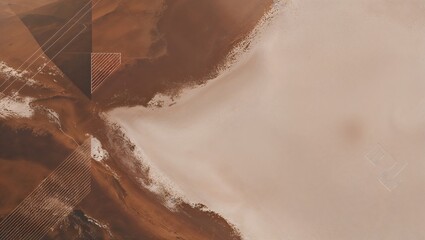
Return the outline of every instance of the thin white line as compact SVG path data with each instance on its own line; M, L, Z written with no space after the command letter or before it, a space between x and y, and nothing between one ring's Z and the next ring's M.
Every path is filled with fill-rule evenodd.
M31 58L41 49L54 37L73 19L87 6L92 2L90 1L85 5L70 19L57 31L41 46L28 58L18 67L17 71L20 71L20 68ZM74 23L68 30L59 37L59 39L74 25L76 24ZM52 43L46 51L52 46L56 42ZM35 59L37 60L42 54L41 54ZM23 71L21 71L21 73L25 71L31 64ZM87 12L82 16L84 16L89 12ZM5 81L7 81L12 77L10 77ZM76 21L77 23L81 18ZM0 86L1 87L2 87L4 83ZM102 0L98 0L100 1ZM90 8L91 10L91 7Z
M117 56L113 56L117 54L113 53L108 53L104 54L96 53L96 55L106 55L103 59L102 61L92 62L93 63L92 66L95 65L97 65L97 68L96 66L92 69L98 70L98 68L102 66L105 61L104 62L106 56L106 59L113 59ZM101 63L103 64L100 64Z
M85 12L83 16L82 16L76 21L72 24L70 28L59 37L53 44L57 42L60 38L62 38L65 33L66 33L79 21L102 0L98 0L87 12ZM37 74L42 70L43 70L45 66L51 62L60 52L64 50L64 48L62 48L57 54L46 63L44 63L42 68L37 72ZM16 78L12 83L5 88L2 92L6 91L16 80ZM24 70L24 71L28 69L35 61L35 60ZM50 46L50 47L43 51L45 52L50 49L53 45ZM87 28L85 24L82 25L85 27L83 31ZM80 35L83 32L79 32L76 36ZM37 60L42 54L41 54L35 59ZM69 41L72 42L75 38L75 37ZM21 89L28 83L26 82L24 86ZM69 45L69 43L65 46L65 47ZM35 74L34 76L31 78L34 78ZM20 91L19 89L18 93Z
M106 79L107 80L112 74L113 73L110 74L104 78L102 82L93 87L93 92L92 93L96 91L98 88L102 86Z
M97 82L103 82L106 78L108 76L106 76L108 72L111 68L113 69L117 68L113 65L108 65L107 68L100 70L94 75L96 76L93 76L92 84L95 85L96 85ZM100 81L98 80L101 79Z
M0 228L4 226L4 224L8 221L10 217L14 216L15 212L22 208L26 207L28 201L32 196L40 187L40 186L44 186L45 184L48 180L50 178L54 175L57 170L67 165L62 163L66 162L69 159L67 158L53 171L44 179L43 180L32 192L28 195L27 196L12 212L8 214L8 216L0 222ZM76 151L75 149L73 153L70 154L73 155Z
M116 54L117 55L122 53L119 52L92 52L93 55L110 54Z
M53 58L51 59L46 63L44 63L40 66L42 66L38 72L37 73L37 74L47 66L47 64L51 62ZM6 87L2 92L6 91L12 84L16 82L17 79L16 79ZM72 38L70 42L66 45L65 46L65 47L69 45L69 43L73 41L76 37L77 36L78 36L83 32L79 32L74 38ZM53 57L56 57L60 52L64 50L64 48L63 48ZM34 61L23 71L25 71L36 61ZM83 31L87 28L84 24L84 29ZM41 55L36 59L37 60ZM35 75L32 77L31 77L32 79ZM47 48L46 51L48 50Z
M110 62L111 57L106 56L106 57L101 60L100 60L96 62L92 63L92 71L96 73L97 72L102 69L103 65L104 67L105 65L109 60Z
M77 144L78 147L78 142L71 136L65 132L64 131L61 126L59 126L59 130L66 136L72 140L73 142Z
M119 52L94 52L91 54L95 56L98 55L121 55L121 53Z
M48 61L46 65L45 65L35 74L30 78L34 78L37 74L43 70L45 66L51 62L51 61L57 57L57 55L61 53L71 42L83 32L85 31L87 27L84 25L85 28L81 31L68 43L52 58ZM15 92L15 95L19 93L28 83L28 80L22 87L18 89L19 90Z
M82 189L83 194L80 195L83 196L79 200L75 205L75 206L81 202L89 193L90 195L91 190L91 186L89 182L89 184L83 188ZM53 225L52 228L54 228L59 222L59 221Z
M28 58L24 61L18 69L19 69L32 57L41 49L54 37L72 20L73 19L87 6L92 2L90 1L85 5L70 19L58 30L45 42L44 42L42 46L41 46Z
M66 211L58 212L57 215L59 215L59 216L53 224L52 223L50 228L52 228L56 227L58 223L59 223L71 213L74 207L80 203L90 192L90 186L86 186L84 190L89 192L86 192L79 197L75 203L73 203L73 208L69 209L66 209ZM40 239L47 233L49 228L48 227L47 232L45 229L44 233L40 234L38 234L38 239ZM37 239L37 235L35 236L36 238L34 239Z
M41 213L37 218L30 218L31 220L40 222L41 220L42 224L40 225L34 225L33 223L33 227L38 228L38 230L32 229L27 227L23 229L29 234L33 234L42 231L41 233L44 235L50 227L52 220L55 222L57 221L55 217L51 217L51 215L55 215L55 212L60 212L61 210L60 206L65 205L69 206L72 208L76 206L70 206L71 204L73 202L65 200L67 198L71 200L78 200L77 195L72 195L75 189L74 188L82 185L87 179L83 178L84 175L90 176L89 170L87 166L77 165L79 164L72 164L77 166L75 166L69 170L66 174L59 176L61 180L67 182L73 179L84 180L79 182L75 182L71 186L65 187L62 186L62 189L55 193L55 189L54 189L43 196L41 202L45 202L38 208L45 209ZM51 208L51 202L44 200L50 196L54 196L58 199L59 205ZM87 156L83 156L84 160L88 158ZM54 186L54 182L52 182L51 186ZM69 208L66 208L67 211Z
M50 221L55 218L51 216L49 220L50 215L52 215L49 210L57 208L59 208L59 201L57 202L49 202L51 201L47 200L44 202L48 202L51 209L44 209L37 211L39 212L34 212L33 217L29 216L30 217L25 218L21 221L19 226L14 227L13 231L7 236L10 238L17 238L13 236L15 235L26 236L28 235L37 233L37 230L34 228L37 228L44 231L45 224L49 224L49 221ZM40 226L37 226L39 221L43 223L39 225ZM46 195L45 197L44 195L45 199L47 199Z
M75 202L78 202L82 200L81 196L85 196L85 189L89 187L90 184L88 180L89 180L90 172L88 167L81 169L82 173L75 175L76 174L71 174L68 176L68 180L73 178L72 177L78 178L85 180L76 183L71 186L75 187L78 183L79 186L84 186L81 192L81 188L78 190L80 190L75 196L71 194L75 194L72 188L72 190L62 193L60 193L60 197L59 201L63 204L67 205L71 208L75 207ZM56 212L60 212L61 208L49 208L46 212L54 214ZM50 224L46 226L46 224L42 225L38 227L44 227L45 230L43 235L44 235L46 231L47 230L54 224ZM83 179L83 178L84 176L88 177ZM49 217L49 214L47 214L47 217Z
M82 156L74 155L72 158L68 159L70 161L64 162L66 163L56 170L51 173L54 173L43 181L43 186L39 185L27 198L22 201L20 205L13 212L8 215L12 217L12 219L7 219L9 220L6 225L2 224L4 228L5 227L9 227L12 223L12 227L18 219L20 218L16 219L17 215L16 214L20 212L28 212L28 209L32 209L32 205L28 206L28 205L33 203L42 201L41 197L43 197L42 193L44 192L39 190L42 189L46 192L50 192L55 189L50 188L55 187L53 183L57 177L56 175L61 174L61 171L67 171L62 175L67 176L66 173L79 166L75 166L74 161ZM87 148L82 154L84 154L83 157L84 157L89 153ZM45 206L44 203L40 208Z
M110 69L116 70L115 69L120 65L116 63L114 65L114 61L110 61L110 63L106 63L109 65L104 64L105 68L97 71L92 78L92 85L94 86L99 82L103 82L109 75L106 74L110 71ZM105 74L107 75L105 78Z
M51 203L45 200L46 196L53 195L55 194L61 196L60 194L64 195L65 193L69 192L67 188L63 188L58 192L54 192L55 183L58 181L57 178L49 178L49 184L42 190L47 190L47 192L39 191L34 194L33 199L30 199L29 203L40 203L43 204L38 207L43 209ZM80 165L75 163L74 161L78 161L80 156L76 156L78 157L71 162L70 162L65 173L59 176L57 176L60 180L65 181L72 180L73 176L72 172L78 171L83 171L86 167ZM37 220L47 214L43 212L35 218L29 218L32 220ZM20 209L22 213L28 212L28 208L23 208L25 209ZM86 151L85 155L82 156L84 159L88 158L87 155L88 151ZM34 207L30 205L29 211L34 211ZM27 230L28 226L21 229L23 231ZM20 226L26 222L22 222L17 226ZM80 170L80 168L84 168L82 169ZM76 178L79 179L81 178Z
M113 57L109 57L100 62L95 63L94 68L94 72L97 73L102 70L109 65L109 61L110 63L112 58L113 60Z
M5 80L1 85L0 83L0 88L13 76L6 76L9 78L3 80Z
M42 65L44 66L40 68L31 78L33 78L40 72L44 69L44 67L48 64L59 54L77 37L84 31L88 28L84 25L84 29L82 30L69 41L59 52L55 54L53 58L52 58L46 63ZM16 94L29 82L25 82L25 84L14 94ZM3 91L6 91L14 82L14 80L11 84L6 87Z
M44 236L51 226L56 224L55 223L63 218L64 213L71 212L73 207L76 205L71 205L71 202L66 202L61 199L56 204L52 206L52 202L46 201L50 204L48 209L42 211L43 218L37 217L39 218L29 218L34 222L30 228L22 229L25 232L19 231L18 233L22 235L40 235ZM81 201L80 197L85 195L79 194L73 197L76 199L72 202L76 201ZM67 192L62 194L63 197L66 194L70 194L70 192ZM66 205L68 207L61 208L62 205ZM41 222L43 224L36 224ZM80 176L75 176L78 177ZM83 187L86 188L88 187Z
M93 59L92 60L91 65L92 71L94 71L98 68L95 67L100 65L99 64L106 60L107 60L108 57L106 56L102 56L104 57Z
M24 206L26 202L34 193L39 187L43 186L47 183L48 179L55 175L57 171L60 171L65 165L66 167L67 162L71 161L76 155L75 155L80 149L85 147L85 145L89 142L84 142L81 146L77 147L58 167L54 170L44 179L42 181L22 202L21 200L21 203L10 213L0 222L0 228L6 220L19 208Z
M118 60L119 59L115 56L111 56L109 57L107 62L102 63L102 65L97 68L101 68L97 71L102 71L103 69L103 71L109 67L109 65L113 65L115 61L116 63Z
M16 212L19 212L19 210L26 209L29 203L31 202L30 199L34 197L34 196L41 187L46 188L45 184L46 185L48 186L49 180L56 175L58 171L61 171L64 167L67 168L67 164L78 156L79 155L75 155L80 149L81 148L76 148L61 164L40 183L38 187L37 187L19 204L0 224L0 226L4 227L9 225L14 222L13 217ZM84 148L84 146L87 142L86 141L83 145ZM12 219L9 218L12 217Z
M401 169L394 175L393 176L394 178L398 176L405 168L408 164L408 162L405 162Z
M104 65L105 62L110 61L110 58L111 60L114 56L109 55L111 54L105 54L105 55L101 61L98 61L94 62L94 69L98 69L95 67L102 67L100 66Z
M91 63L94 64L96 62L102 61L103 59L107 58L107 55L103 55L97 56L95 55L91 55L92 58L90 59L92 60Z
M379 177L378 180L390 193L392 190L386 186L386 183L385 185ZM396 186L397 186L397 185L396 184Z
M107 56L118 54L120 53L114 52L93 52L92 54L96 56L99 55L99 56L102 55L109 55Z
M38 210L33 207L32 209L24 211L19 211L24 214L19 216L23 216L23 219L18 217L19 218L17 218L19 226L13 225L13 229L18 229L21 234L25 233L28 230L32 232L34 232L32 228L34 228L34 226L28 224L28 222L31 222L43 220L44 221L48 216L49 218L49 214L53 210L48 208L52 208L51 204L52 204L49 200L51 195L40 195L39 198L41 197L41 199L35 202L32 203L35 204L43 204L43 205L39 207L42 207L42 211L36 211ZM71 193L65 192L66 189L62 189L62 191L54 194L69 194ZM13 230L8 232L7 236L13 235L14 231ZM27 215L24 213L34 213L30 215Z
M102 78L102 81L97 81L94 83L95 87L99 86L99 85L104 82L103 81L107 79L112 73L118 69L120 65L117 62L115 65L111 65L108 69L106 69L103 71L102 71L100 76L98 76Z
M64 33L49 46L44 52L46 52L60 39L76 24L93 8L90 8L89 10L85 12L82 16L69 27ZM33 63L43 55L41 54L28 66L22 71L26 71L29 67L33 65ZM16 78L7 88L2 91L6 91L6 89L16 81ZM43 69L47 64L46 62L43 67ZM100 0L97 2L102 1Z
M51 227L49 228L55 228L57 225L59 223L72 212L73 209L66 209L70 211L66 212L64 211L56 213L59 214L57 215L61 214L55 223L51 224ZM85 186L83 190L85 191L77 200L72 203L74 207L80 203L90 192L90 186ZM45 235L47 231L45 231L41 237L38 238L40 239ZM37 237L36 235L35 237Z
M103 64L103 68L98 70L93 77L97 77L96 73L97 74L105 72L110 69L111 66L118 65L118 66L121 64L116 61L119 59L114 58L110 58L108 62Z

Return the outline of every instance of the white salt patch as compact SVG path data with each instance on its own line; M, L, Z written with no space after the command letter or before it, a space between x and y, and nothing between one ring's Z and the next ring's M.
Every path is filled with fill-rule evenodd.
M32 78L26 80L27 84L27 85L32 86L33 86L38 82Z
M5 96L1 98L1 95L0 98L0 118L29 118L33 116L34 112L34 111L30 105L33 99L28 97L22 98L17 96L13 97Z
M3 61L0 61L0 74L4 79L4 80L8 82L4 82L4 87L6 87L10 84L15 80L22 81L26 81L28 85L32 86L36 84L38 82L32 78L26 77L25 75L29 72L27 71L19 71L16 69L10 66Z
M158 169L154 162L146 155L143 149L139 146L135 145L134 154L141 162L143 167L149 167L149 174L148 178L152 181L148 184L141 180L140 183L146 188L162 197L164 205L169 209L173 211L176 210L176 204L182 201L183 199L186 200L184 195L182 191L168 178L160 171ZM132 141L131 135L125 132L125 129L121 128L120 129L125 135L129 137L130 141Z
M149 101L148 106L149 108L164 107L172 105L175 101L174 97L172 97L172 96L160 93L158 93Z
M19 71L11 67L4 62L2 61L0 61L0 74L8 78L13 77L20 78L24 76L27 72L25 71Z
M47 113L49 120L55 123L61 128L61 125L59 115L57 112L51 109L46 108Z
M99 162L100 162L108 158L109 157L109 153L104 149L103 148L101 143L97 138L93 137L91 139L91 157L95 160Z
M107 231L109 236L113 239L114 238L111 231L110 230L109 226L108 225L108 224L101 223L101 222L90 216L85 214L86 218L87 216L88 221L94 224L100 228L101 228Z

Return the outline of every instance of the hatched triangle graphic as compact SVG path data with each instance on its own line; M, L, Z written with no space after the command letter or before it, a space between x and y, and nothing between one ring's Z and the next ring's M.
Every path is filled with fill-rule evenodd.
M92 53L91 56L91 92L92 94L97 90L99 86L101 86L106 79L118 69L121 64L121 53Z

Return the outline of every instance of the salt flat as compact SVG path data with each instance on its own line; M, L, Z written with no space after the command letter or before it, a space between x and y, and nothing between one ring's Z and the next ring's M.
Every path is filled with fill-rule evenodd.
M228 72L224 73L204 86L185 91L175 105L157 109L140 107L118 108L108 112L110 120L119 124L127 135L145 154L158 171L174 183L181 193L191 201L203 203L235 224L247 239L348 239L421 239L425 237L425 209L423 202L425 195L425 134L425 30L423 10L425 2L413 1L334 1L294 0L289 3L281 14L263 34L259 42Z

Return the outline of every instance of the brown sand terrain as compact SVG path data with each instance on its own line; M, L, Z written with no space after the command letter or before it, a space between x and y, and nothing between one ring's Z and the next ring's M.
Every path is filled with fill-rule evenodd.
M158 92L173 90L191 83L202 83L224 59L229 50L248 33L269 6L271 1L187 1L113 1L105 0L104 4L93 12L93 51L122 52L125 62L121 70L101 88L95 97L99 102L93 103L51 62L34 78L34 82L28 85L19 92L20 97L27 96L32 98L30 106L34 113L30 118L18 117L0 118L0 173L0 203L0 220L9 213L77 146L76 142L81 144L89 135L95 136L109 153L109 157L101 162L92 161L92 192L65 221L57 226L43 239L240 239L237 230L218 214L204 210L202 205L194 206L178 201L172 210L166 206L164 196L149 190L149 170L134 155L134 147L121 133L102 119L101 109L116 105L145 104ZM21 15L10 16L10 11L0 16L0 60L16 70L39 47L43 39L37 39L28 27L33 19L24 24L20 18L31 11L46 15L53 6L61 1L41 1L12 1L8 3L13 12ZM37 68L49 59L48 54L42 54L42 58L38 59L27 71L26 77L11 78L17 80L4 94L9 96L23 85ZM0 84L9 80L8 76L0 75ZM57 113L58 119L52 118L52 111ZM76 46L83 43L75 41ZM149 24L149 31L144 31ZM75 65L75 72L80 69ZM54 23L52 29L58 28ZM109 101L114 95L114 101ZM110 44L117 41L117 45Z
M158 93L176 94L182 87L202 83L216 75L218 67L224 63L226 56L232 48L248 34L262 16L269 8L273 1L269 0L265 1L224 0L208 1L189 0L165 1L132 0L119 2L108 0L108 6L94 11L93 32L93 52L122 52L123 64L121 70L117 72L94 94L93 99L103 107L110 108L114 106L139 104L146 105ZM123 38L133 40L130 42L118 41ZM127 28L120 27L122 23L131 27ZM100 13L107 13L103 17Z
M56 1L43 6L20 13L18 16L28 29L41 47L44 53L61 71L64 74L86 95L90 97L90 75L91 71L90 54L92 51L92 23L91 7L94 5L88 0L76 0L72 1Z

